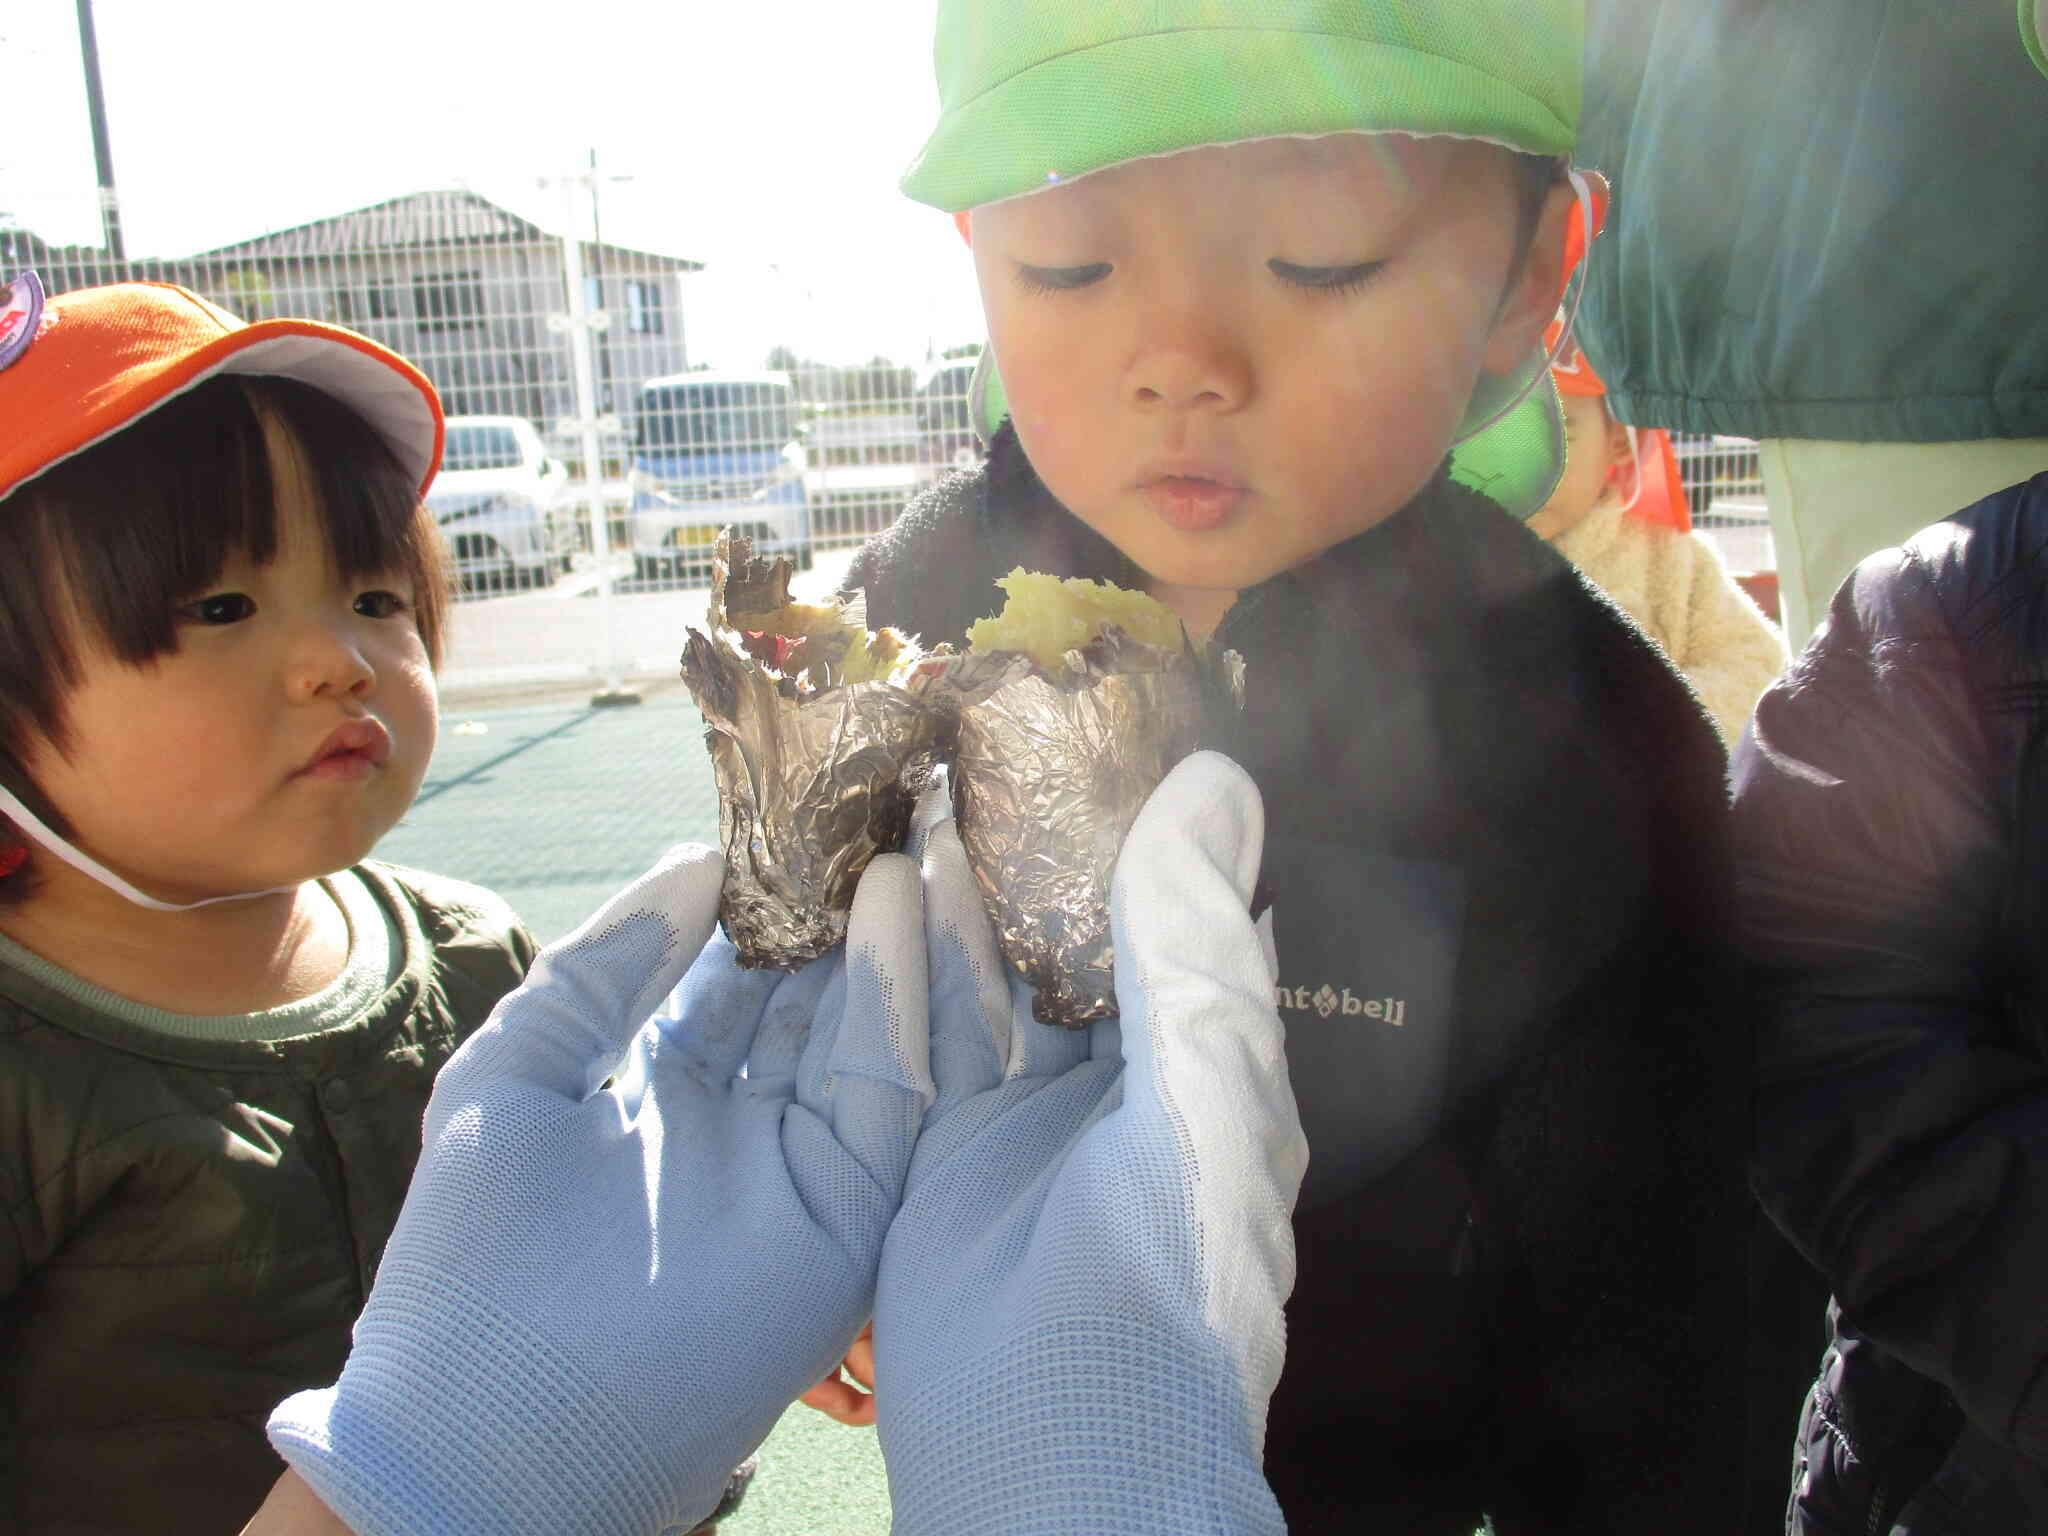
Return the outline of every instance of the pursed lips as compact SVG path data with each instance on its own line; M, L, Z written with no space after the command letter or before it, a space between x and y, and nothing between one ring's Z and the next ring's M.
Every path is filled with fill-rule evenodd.
M1245 498L1248 492L1229 469L1208 462L1183 459L1146 465L1134 484L1160 518L1172 527L1185 532L1202 532L1222 526Z
M1242 476L1232 466L1222 462L1193 457L1175 457L1151 461L1143 465L1134 480L1137 489L1146 489L1156 484L1192 482L1205 483L1224 489L1241 492L1246 489Z
M387 763L391 752L391 737L381 721L367 718L345 722L330 733L315 753L299 770L299 776L349 779L363 776Z

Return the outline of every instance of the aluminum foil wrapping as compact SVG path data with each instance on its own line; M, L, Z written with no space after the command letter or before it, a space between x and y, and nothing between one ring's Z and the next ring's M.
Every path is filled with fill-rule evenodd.
M1242 665L1231 651L1207 660L1142 644L1113 629L1068 658L1068 668L1049 674L1022 655L963 656L946 684L962 701L952 779L962 841L1005 957L1034 990L1033 1013L1042 1022L1073 1028L1116 1014L1109 901L1111 878L1125 835L1154 788L1177 762L1201 743L1209 709L1242 707Z
M720 838L726 863L719 915L743 965L794 970L842 941L858 877L875 854L901 848L915 800L950 749L955 715L950 703L932 697L949 657L931 657L904 680L810 687L777 673L748 651L744 633L723 627L710 636L690 629L681 671L704 718L719 800ZM725 560L714 566L713 619L726 618ZM732 570L757 575L743 540L734 539Z

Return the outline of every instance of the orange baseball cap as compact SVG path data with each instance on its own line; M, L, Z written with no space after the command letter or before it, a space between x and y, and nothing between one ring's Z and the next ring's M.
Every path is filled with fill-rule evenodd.
M424 494L439 467L444 418L435 388L421 372L395 353L350 330L300 318L245 322L183 287L162 283L122 283L46 296L34 272L23 272L0 292L0 498L206 380L219 375L275 376L298 380L341 400L377 431Z

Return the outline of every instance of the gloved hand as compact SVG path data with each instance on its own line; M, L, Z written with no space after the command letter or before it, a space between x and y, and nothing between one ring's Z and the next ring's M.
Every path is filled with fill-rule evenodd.
M860 882L845 947L794 975L741 971L713 930L722 868L716 850L684 845L537 961L529 978L444 1068L426 1113L424 1150L338 1385L288 1398L269 1421L271 1443L359 1536L684 1531L715 1506L731 1470L763 1439L786 1404L843 1353L871 1309L877 1264L932 1086L926 1070L926 969L917 868L901 855L876 858ZM642 1026L683 977L678 1018Z
M1264 831L1261 804L1251 780L1228 759L1202 752L1179 764L1146 804L1118 858L1112 901L1120 1021L1070 1033L1034 1021L1026 988L1000 959L952 823L930 827L922 854L931 981L931 1067L937 1089L884 1252L874 1332L880 1441L889 1468L897 1536L1025 1531L1113 1533L1280 1532L1284 1522L1261 1473L1265 1412L1283 1357L1282 1306L1294 1280L1291 1212L1307 1153L1287 1076L1269 958L1247 913Z

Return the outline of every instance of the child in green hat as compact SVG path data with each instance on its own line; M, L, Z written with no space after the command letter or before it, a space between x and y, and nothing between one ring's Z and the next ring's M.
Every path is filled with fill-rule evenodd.
M936 57L943 113L904 187L959 217L975 260L1007 415L981 468L944 481L860 553L847 585L866 589L869 620L955 643L1002 599L993 581L1017 566L1144 588L1246 663L1246 708L1218 732L1264 796L1275 992L1311 1158L1295 1221L1299 1269L1265 1467L1293 1531L1566 1532L1730 1533L1740 1526L1746 1034L1724 1002L1724 758L1712 723L1655 647L1521 523L1556 483L1564 447L1541 338L1563 288L1582 24L1576 0L940 0Z

